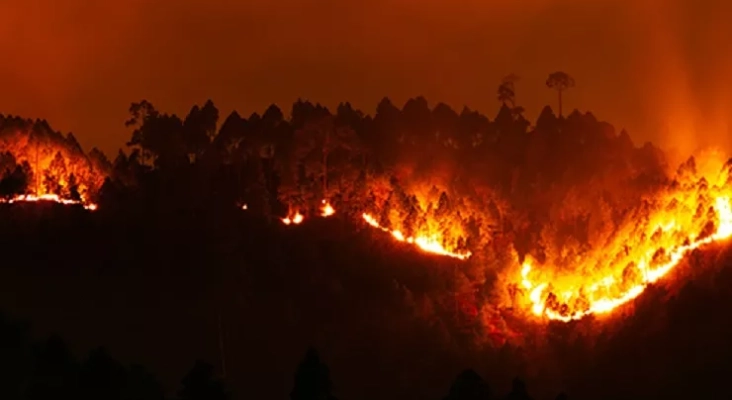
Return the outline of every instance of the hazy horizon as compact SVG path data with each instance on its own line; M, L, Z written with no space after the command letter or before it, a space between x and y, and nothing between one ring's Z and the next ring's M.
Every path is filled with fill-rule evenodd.
M698 145L716 144L729 150L731 98L727 87L732 81L731 25L725 23L732 14L732 2L676 0L668 2L652 1L598 1L591 4L574 0L535 0L508 4L473 0L450 2L445 0L349 2L283 0L277 3L255 0L242 4L226 0L161 2L134 0L124 3L68 1L63 4L39 0L18 3L6 10L6 22L0 26L0 42L9 56L0 66L0 113L47 119L55 129L74 132L85 149L95 145L111 155L128 140L131 131L123 125L130 103L146 98L162 110L184 116L192 105L212 99L221 111L222 118L235 109L245 116L276 102L287 113L292 102L301 97L333 108L343 100L371 114L385 95L401 106L407 98L424 95L432 105L443 101L459 111L464 105L493 117L499 106L494 92L503 75L518 74L517 99L533 121L543 105L555 106L557 96L543 84L548 73L562 69L574 77L578 85L565 95L565 108L591 112L621 129L626 127L637 144L649 139L665 147L679 147L689 151Z

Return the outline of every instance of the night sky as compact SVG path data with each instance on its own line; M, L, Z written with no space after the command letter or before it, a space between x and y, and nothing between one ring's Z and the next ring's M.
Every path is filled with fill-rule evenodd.
M543 85L548 73L561 69L575 77L578 86L565 96L566 107L589 110L619 127L628 127L636 141L651 139L665 145L687 148L710 143L731 147L721 137L729 136L730 85L732 81L732 23L732 3L715 0L522 0L514 1L472 0L277 0L82 1L27 0L3 3L0 43L4 55L0 64L0 111L29 117L48 119L55 129L74 132L84 147L97 146L112 155L130 136L123 123L130 103L145 97L162 110L184 114L192 104L214 99L224 115L234 108L247 115L275 102L286 111L298 96L333 106L347 100L371 114L380 98L387 95L400 105L411 96L424 95L434 104L441 100L460 110L464 104L493 116L498 107L494 91L501 77L514 72L523 78L517 86L517 101L526 107L528 118L534 119L542 105L555 103L555 94Z

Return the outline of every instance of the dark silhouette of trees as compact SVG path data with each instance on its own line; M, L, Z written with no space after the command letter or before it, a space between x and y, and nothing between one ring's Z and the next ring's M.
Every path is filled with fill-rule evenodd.
M11 320L0 313L0 393L3 399L15 400L26 399L71 398L83 399L136 400L164 400L164 394L157 380L143 368L139 366L126 367L114 359L103 349L92 350L83 362L77 362L65 342L58 336L53 336L44 342L36 343L32 340L28 326L22 322Z
M7 198L17 195L23 194L28 191L29 182L32 172L26 161L21 165L16 165L10 169L5 169L5 174L0 181L0 196Z
M75 175L72 173L69 177L68 181L66 185L67 190L68 194L68 198L75 201L82 201L81 196L79 190L79 184L77 180Z
M78 396L77 377L78 366L72 356L65 342L59 336L53 336L38 348L38 352L35 358L35 363L27 390L27 398L33 400L38 400L52 398L57 396L65 398L75 398Z
M121 399L125 388L127 379L125 367L112 358L104 349L100 348L92 351L86 360L82 363L79 373L79 397L86 400L99 399Z
M505 399L508 400L532 400L532 397L528 393L525 382L519 378L515 378L512 383L512 387L511 390Z
M229 396L224 387L222 382L216 379L214 375L214 366L201 361L197 361L193 367L182 380L182 387L178 395L179 400L227 400Z
M153 139L148 127L144 126L148 121L157 118L159 114L152 104L145 99L140 102L131 104L129 111L131 116L125 123L125 125L134 127L131 139L126 145L140 150L142 154L142 163L145 164L153 157L150 153Z
M0 396L4 399L20 399L25 397L28 389L29 381L33 368L34 349L30 336L29 328L26 324L10 320L0 313Z
M487 383L472 369L468 369L459 374L450 388L449 394L443 400L488 400L492 398L490 389Z
M377 371L380 363L394 363L393 369L373 374L398 397L413 389L440 393L445 382L429 379L421 387L408 381L471 365L499 383L517 374L526 376L536 397L556 394L546 381L574 375L567 389L577 396L593 393L578 383L595 376L599 386L614 388L611 376L625 376L613 366L629 364L622 356L638 349L608 339L595 346L587 332L575 336L552 325L540 328L525 326L501 295L520 296L520 287L511 287L500 274L526 256L550 258L555 241L583 251L598 244L591 232L621 225L643 200L674 183L664 152L651 144L635 145L628 134L588 113L574 111L563 117L561 96L574 82L565 74L546 81L560 95L559 114L547 106L529 123L516 99L514 78L504 80L496 94L502 106L489 116L465 107L460 110L419 97L397 104L385 97L371 116L344 102L335 111L300 98L286 117L276 104L249 116L233 112L221 121L213 101L192 107L184 117L166 113L144 100L130 107L130 146L111 160L95 148L85 155L73 136L51 131L47 122L0 115L0 193L4 197L37 192L36 181L48 191L76 199L89 196L100 205L98 213L74 213L68 209L25 215L21 205L2 205L5 268L44 279L49 264L56 279L99 269L131 286L150 280L155 294L140 304L158 302L160 287L176 286L174 312L193 302L197 310L211 308L211 296L247 321L266 319L248 338L225 348L229 353L303 326L302 335L338 320L347 343L381 356L359 360L364 370ZM87 358L52 364L40 350L38 359L13 371L25 383L8 386L7 392L43 397L57 392L83 398L162 398L154 378L140 368L126 367L96 351ZM364 213L404 235L433 234L442 246L474 253L468 262L429 257L360 224ZM292 399L332 398L329 374L314 352L309 351L295 378ZM210 367L197 363L183 382L180 398L229 397ZM490 398L487 383L468 370L457 378L447 398ZM659 380L676 375L668 365L680 365L655 347L642 349L667 360L654 371L651 361L630 363L630 371L653 370ZM248 382L234 361L227 371L232 385L265 385L266 373L256 372ZM295 208L307 216L299 228L283 228L278 221ZM69 289L98 300L106 289L93 283ZM332 219L315 218L325 196L337 210ZM257 361L266 365L281 346L260 346ZM695 313L668 314L675 328ZM679 351L686 365L695 365L692 350ZM516 386L508 398L529 398L524 388ZM192 343L200 338L182 329L180 335ZM567 325L580 332L590 320ZM278 320L282 309L296 322ZM162 278L169 276L174 267L175 285ZM71 264L68 249L79 249ZM683 296L702 296L693 290Z
M558 71L550 74L546 81L546 84L548 88L556 90L558 94L558 112L560 119L563 115L562 110L562 96L563 92L575 86L575 82L573 78L564 72Z
M290 400L338 400L331 394L332 384L328 367L321 361L315 349L310 348L307 352L303 360L298 367L295 376L294 386L290 394Z

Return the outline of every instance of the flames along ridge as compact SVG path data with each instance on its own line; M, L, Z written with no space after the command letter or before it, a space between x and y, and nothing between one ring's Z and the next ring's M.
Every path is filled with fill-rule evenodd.
M710 187L706 177L686 177L687 182L674 182L673 189L650 204L651 211L646 215L638 214L640 222L622 228L611 239L606 248L596 250L591 256L579 261L581 270L590 271L583 274L548 275L546 271L556 271L558 269L539 264L529 256L516 268L518 272L514 280L520 282L524 306L536 317L565 322L577 320L592 314L607 314L641 295L647 286L662 279L679 264L688 253L705 245L724 240L732 236L732 190L728 185L729 172L725 167L716 180L716 184ZM409 243L429 253L466 260L472 256L470 252L451 251L444 246L439 234L406 236L400 230L385 228L371 213L364 213L360 216L369 226L386 232L397 241ZM305 217L298 211L281 220L286 225L303 223ZM320 217L329 217L336 211L327 200L322 200ZM631 243L629 238L637 238L636 243Z
M631 249L624 243L622 247L626 255L619 254L615 259L628 259L634 257L625 268L618 270L616 262L603 264L601 260L591 260L610 272L597 278L589 277L560 276L553 280L541 280L542 271L551 271L556 269L543 267L537 272L535 261L529 257L522 264L520 270L520 286L526 291L531 312L536 316L566 322L580 319L591 314L606 314L639 296L648 284L656 282L665 276L691 251L700 247L732 236L732 208L726 182L727 174L723 174L723 185L715 185L710 189L703 178L695 185L680 185L675 192L669 195L665 202L661 201L658 210L649 216L645 225L633 233L640 234L642 248L638 250ZM388 233L397 241L413 244L425 252L465 260L471 257L471 252L453 252L444 247L438 235L419 235L406 237L401 231L384 228L370 213L364 213L360 216L370 226ZM91 202L65 199L56 194L49 193L41 195L25 194L1 201L10 204L20 202L54 202L67 205L78 204L89 210L97 210L97 205ZM284 225L297 225L302 223L306 217L300 212L296 211L281 220ZM321 200L320 217L331 217L337 210L326 200ZM617 237L613 246L626 239ZM248 205L243 205L242 209L246 210ZM698 233L694 234L692 229L697 229Z
M606 247L595 251L591 256L579 261L581 274L557 274L555 268L539 264L529 257L513 271L518 271L511 280L519 282L525 308L536 316L564 322L579 319L587 315L607 313L639 296L648 285L664 277L691 251L700 247L732 236L732 210L730 206L729 171L723 168L723 173L715 179L711 188L705 177L678 182L673 190L654 204L655 209L642 226L626 230L626 236L618 235L611 239ZM419 232L409 237L398 229L391 229L381 225L372 213L364 213L360 216L370 226L389 233L395 240L412 244L429 253L466 260L472 256L470 252L451 249L443 243L446 238L439 234ZM80 196L80 200L72 200L48 190L38 194L22 194L0 201L4 203L33 202L54 202L67 205L78 204L89 210L97 210L97 205ZM62 186L71 179L62 157L56 152L56 156L42 162L44 174L55 167L56 185ZM300 211L296 211L281 220L286 225L299 225L306 219ZM321 200L320 217L329 217L337 212L328 200ZM624 238L640 238L640 242L627 245ZM608 262L607 255L616 257Z

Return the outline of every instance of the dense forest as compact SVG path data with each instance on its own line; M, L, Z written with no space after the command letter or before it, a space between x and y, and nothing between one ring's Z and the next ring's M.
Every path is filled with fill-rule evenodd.
M99 207L94 213L57 204L14 203L2 208L4 255L2 302L13 312L43 321L42 330L62 329L79 343L104 343L159 370L165 390L150 384L142 399L170 394L194 358L215 360L216 368L197 363L182 385L205 385L212 394L181 392L180 398L221 398L228 395L219 381L227 381L235 398L287 396L296 364L304 349L314 345L333 368L335 394L342 398L434 398L447 391L455 372L473 366L458 377L447 398L527 398L521 375L539 398L552 398L563 389L585 398L631 398L656 395L716 393L717 386L698 386L715 376L709 367L698 373L697 351L707 352L706 364L728 372L727 344L713 350L676 346L703 332L721 341L720 329L697 313L724 296L725 272L705 265L724 265L727 251L716 246L702 252L688 243L713 237L724 223L714 202L726 184L728 163L716 152L697 154L677 168L663 151L649 142L637 147L628 134L586 112L562 113L561 97L575 82L562 72L550 75L546 85L559 93L558 114L549 105L530 123L517 99L513 77L502 81L496 93L499 109L493 119L466 107L460 111L416 96L399 108L385 97L370 116L342 102L335 110L301 99L286 114L276 105L246 117L234 112L222 119L212 100L193 107L185 117L169 114L143 100L129 107L131 140L111 159L95 148L86 154L72 136L53 131L46 122L0 115L0 193L7 202L24 195L53 196ZM649 243L657 245L648 261L661 266L675 256L672 239L692 254L668 278L608 317L589 316L569 323L530 318L532 303L561 317L590 314L591 290L581 286L578 296L562 298L559 289L547 289L539 300L529 299L531 286L521 287L521 266L528 262L559 276L615 269L623 281L602 293L611 297L631 283L650 282L634 274L632 260ZM81 372L87 363L103 363L132 384L144 379L138 369L121 367L97 350L81 363L64 354L75 383L64 390L85 391ZM410 238L427 238L449 253L471 255L462 259L422 252L364 224L364 214L386 230ZM303 361L323 392L290 395L294 399L331 397L329 379L314 352ZM660 212L689 212L690 217L679 221L693 233L658 230ZM297 214L306 222L294 228L280 222ZM318 217L326 202L336 211L331 218ZM59 342L49 342L50 351L62 352ZM715 322L728 321L732 315L721 313ZM641 385L630 384L639 373L644 379ZM43 354L32 362L43 365Z

